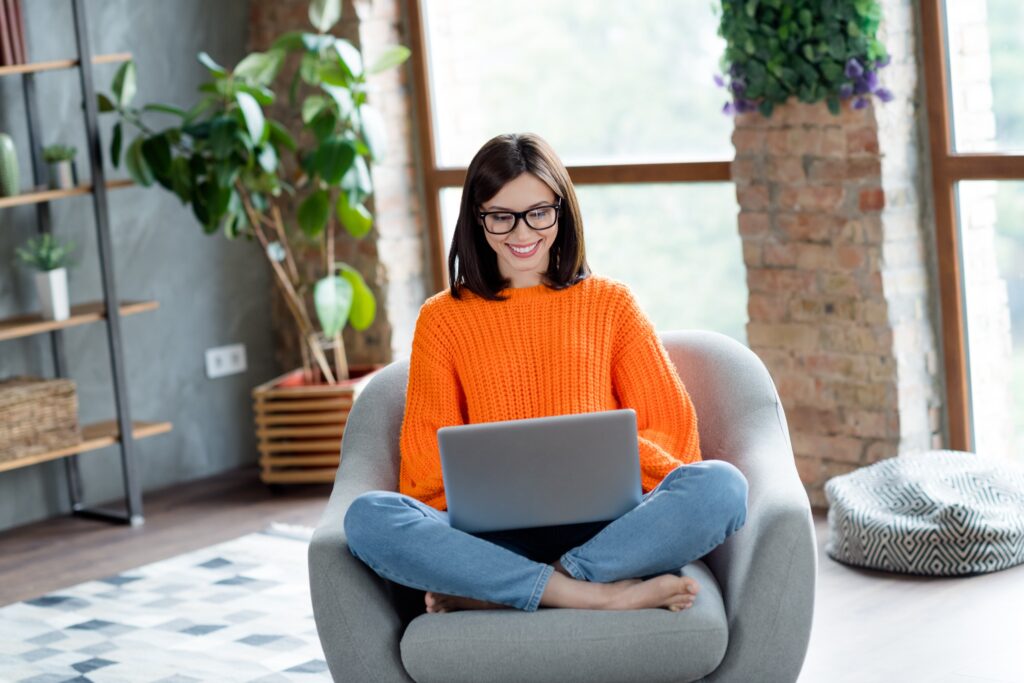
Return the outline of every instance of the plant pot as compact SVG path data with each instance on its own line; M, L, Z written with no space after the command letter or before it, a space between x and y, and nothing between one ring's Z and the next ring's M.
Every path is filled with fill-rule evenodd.
M77 175L73 160L68 160L51 163L49 167L49 177L51 189L71 189L77 186Z
M268 484L315 483L333 483L340 460L340 446L348 415L361 390L384 365L351 366L350 379L334 385L305 383L302 367L273 379L253 389L255 428L260 453L261 481Z
M42 318L46 320L66 320L69 316L69 308L67 278L67 271L64 267L46 271L37 271L34 275L41 311Z

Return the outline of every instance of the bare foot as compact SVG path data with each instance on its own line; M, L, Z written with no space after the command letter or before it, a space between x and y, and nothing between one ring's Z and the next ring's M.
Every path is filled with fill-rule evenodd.
M633 579L604 584L577 580L555 571L551 576L541 600L541 606L590 609L631 610L649 608L666 608L672 611L679 611L691 607L700 587L694 579L673 574L664 574L647 580Z
M426 612L431 613L442 613L470 609L508 609L507 605L463 597L431 592L427 591L425 595Z

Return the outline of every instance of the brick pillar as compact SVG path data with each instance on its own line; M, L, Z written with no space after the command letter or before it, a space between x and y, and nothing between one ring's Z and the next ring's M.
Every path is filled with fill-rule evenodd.
M350 364L389 362L394 356L407 355L416 315L424 298L424 224L414 170L411 95L408 64L368 77L368 101L382 113L390 141L385 159L370 165L375 191L367 205L376 220L373 230L361 240L354 240L341 230L336 245L336 258L358 269L377 298L377 317L371 328L359 333L347 325L343 334ZM367 66L388 46L397 43L409 45L401 0L376 0L371 3L345 0L342 19L331 31L361 48ZM276 37L290 30L311 30L308 19L308 0L253 0L251 5L249 50L265 50ZM288 369L301 364L293 321L275 287L273 307L277 356L282 367ZM276 92L285 94L273 105L272 114L295 134L302 128L299 112L287 106L287 86L282 75ZM299 264L310 272L323 272L318 250L310 248L301 253L295 244ZM294 223L297 204L291 204L284 212L285 220ZM298 59L294 56L282 73L291 74Z
M932 246L922 216L920 196L923 179L919 152L917 80L910 3L885 2L886 24L883 38L894 60L880 75L898 99L857 111L845 106L839 116L830 115L824 103L811 105L790 101L767 119L756 113L737 116L733 139L736 155L732 168L740 211L738 220L748 277L748 342L772 372L786 411L800 475L816 508L826 506L822 488L828 478L903 452L937 446L941 426L937 342L932 289Z

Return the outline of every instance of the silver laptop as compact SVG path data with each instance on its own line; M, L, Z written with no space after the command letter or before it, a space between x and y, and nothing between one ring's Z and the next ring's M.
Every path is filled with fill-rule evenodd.
M450 526L470 533L613 520L640 504L642 496L635 410L623 409L588 413L444 427L437 431Z

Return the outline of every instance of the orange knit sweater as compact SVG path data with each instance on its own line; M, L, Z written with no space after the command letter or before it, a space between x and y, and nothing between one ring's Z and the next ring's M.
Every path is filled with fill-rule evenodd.
M400 491L440 510L447 510L436 433L443 426L632 408L637 414L642 489L646 493L656 487L667 473L680 464L701 461L695 409L653 327L624 283L595 275L560 292L539 286L502 290L507 301L487 301L464 289L459 301L446 290L427 299L419 313L413 339L405 410L400 439Z

